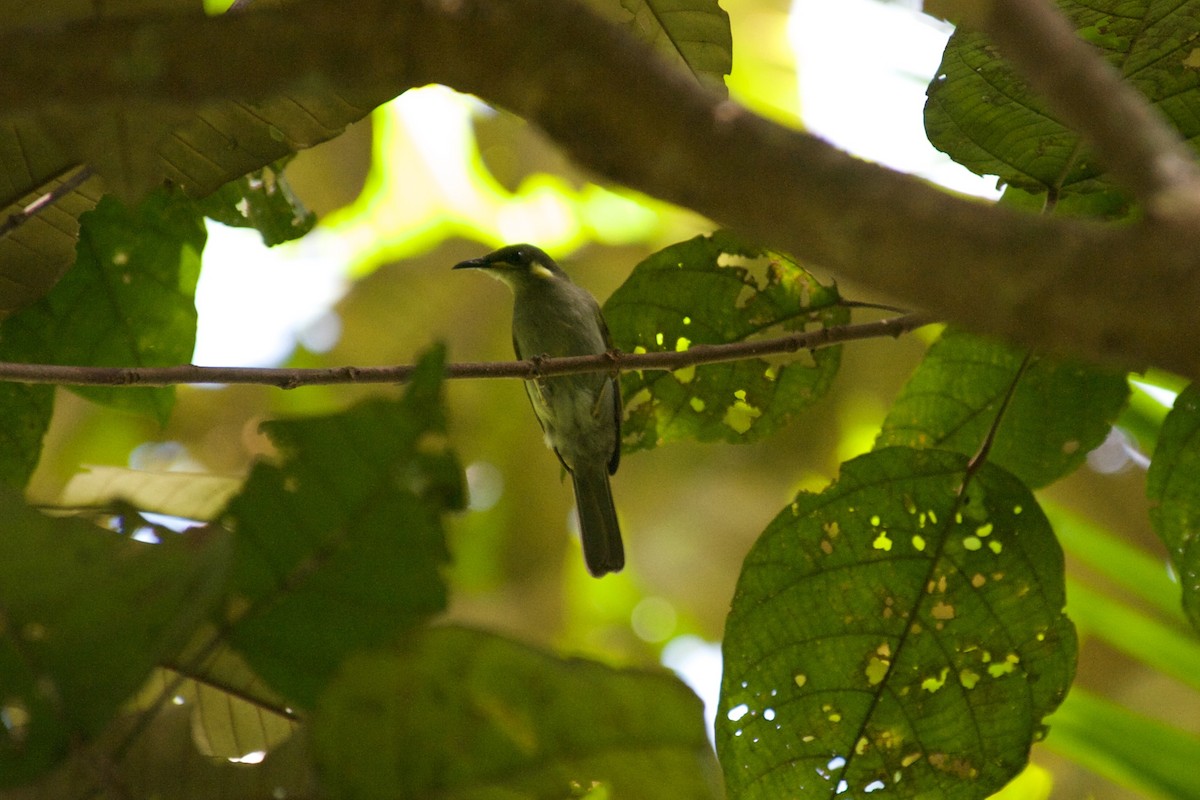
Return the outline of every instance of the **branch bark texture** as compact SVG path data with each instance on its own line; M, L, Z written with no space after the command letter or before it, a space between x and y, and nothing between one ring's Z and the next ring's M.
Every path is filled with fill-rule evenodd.
M435 81L476 95L536 122L578 162L609 179L699 212L762 242L978 332L998 335L1024 344L1139 369L1151 364L1200 378L1200 350L1191 341L1200 312L1200 213L1193 202L1178 204L1182 211L1120 227L1029 215L955 198L908 176L854 159L812 136L780 126L704 89L660 61L649 49L570 0L359 0L352 15L326 0L300 0L281 8L206 19L114 20L0 35L0 114L129 99L188 104L216 97L262 97L308 80L393 81L398 88ZM1100 154L1144 197L1191 181L1176 159L1164 165L1153 152ZM1041 51L1025 68L1053 68L1057 54ZM1019 24L1023 18L1015 0L996 0L1017 15L992 24ZM1064 117L1086 125L1092 116ZM1134 174L1154 173L1139 185Z

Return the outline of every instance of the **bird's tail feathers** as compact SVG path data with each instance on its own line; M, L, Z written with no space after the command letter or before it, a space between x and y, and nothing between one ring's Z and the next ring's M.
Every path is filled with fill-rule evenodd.
M578 469L572 474L584 553L589 572L597 578L607 573L621 571L625 562L622 540L605 465L601 464L594 469Z

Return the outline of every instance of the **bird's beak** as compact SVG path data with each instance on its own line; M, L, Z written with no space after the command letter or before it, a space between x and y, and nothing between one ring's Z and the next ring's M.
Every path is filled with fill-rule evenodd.
M482 257L461 262L451 268L455 270L461 269L486 268L492 266L487 262L486 257Z

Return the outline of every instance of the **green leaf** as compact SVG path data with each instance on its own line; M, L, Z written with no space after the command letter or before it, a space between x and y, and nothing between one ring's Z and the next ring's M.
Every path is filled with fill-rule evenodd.
M926 132L933 145L978 174L998 175L1003 182L1036 194L1048 194L1054 199L1075 198L1094 208L1097 204L1081 197L1096 192L1117 196L1122 194L1078 134L1060 123L982 34L961 28L950 39L937 74L928 89L925 117ZM1099 53L1135 87L1144 93L1188 140L1200 136L1200 118L1193 111L1200 102L1200 72L1190 66L1191 42L1200 31L1200 4L1193 0L1103 0L1085 3L1063 0L1056 4L1072 22L1078 34L1097 47ZM1122 213L1109 204L1111 216Z
M163 514L192 520L209 521L215 519L241 487L242 479L204 473L154 472L107 466L90 466L70 479L58 500L58 505L68 508L111 508L117 501L123 501L142 511Z
M0 340L22 343L3 349L10 360L89 366L165 366L189 362L194 348L196 317L193 299L206 232L191 203L170 192L159 191L132 209L107 196L93 210L83 215L75 265L47 296L0 324ZM165 424L173 404L174 393L171 387L77 387L77 394L113 407L148 414Z
M323 684L352 650L385 643L445 607L446 591L439 569L447 557L440 514L465 506L461 467L444 443L445 421L440 398L443 352L440 347L422 359L401 401L369 400L346 412L318 418L264 423L263 428L282 453L279 465L257 463L240 494L231 501L225 517L237 533L234 584L240 611L231 631L231 642L264 679L296 705L310 706Z
M1032 494L1011 475L989 464L967 476L965 455L890 447L845 463L838 481L820 494L803 493L771 523L747 556L726 626L722 694L717 721L717 748L731 798L828 797L843 791L855 797L879 790L891 797L979 798L997 790L1022 769L1043 717L1061 702L1073 675L1076 646L1074 629L1062 611L1065 602L1062 553Z
M322 698L313 719L313 744L317 762L335 797L403 799L612 797L636 800L701 800L720 797L719 778L705 732L701 701L673 675L660 670L617 669L582 659L564 659L494 635L460 628L436 628L425 631L394 651L360 654L349 660Z
M198 208L207 216L231 227L253 228L258 230L266 246L273 246L302 237L316 225L316 216L306 208L292 190L283 173L283 162L264 168L230 182L198 203Z
M721 232L670 246L641 262L604 305L604 313L617 347L630 352L681 350L697 345L737 342L762 336L777 327L782 332L803 330L810 322L826 326L844 324L849 316L834 287L825 287L788 258L741 243L728 233ZM754 359L682 369L671 373L656 371L624 374L621 382L628 413L623 429L626 449L642 449L685 438L739 443L755 441L783 427L797 412L827 392L840 362L840 349L835 347L790 356L780 363ZM755 277L755 269L766 272L761 279Z
M1194 735L1146 717L1077 688L1073 689L1064 703L1047 721L1051 730L1046 742L1047 746L1108 779L1164 800L1173 800L1200 796L1200 774L1194 766L1200 762L1200 740Z
M729 17L716 0L620 0L620 6L628 15L623 22L635 36L650 44L660 55L694 75L703 84L724 90L724 77L732 70L732 41ZM610 10L615 0L593 0L592 4L602 10Z
M176 651L215 604L222 589L230 554L228 537L211 531L168 539L157 545L143 544L77 520L50 518L25 507L18 497L4 490L0 537L0 608L4 611L0 633L0 735L0 786L25 782L53 767L69 746L97 735L149 675L156 661Z
M939 448L974 455L983 444L1014 381L1020 379L993 439L988 461L1014 473L1032 488L1040 488L1072 472L1084 461L1088 452L1103 442L1130 393L1124 376L1079 363L1034 356L1022 375L1020 370L1027 351L958 331L947 331L934 343L886 417L875 447L901 446Z
M0 483L13 488L22 488L27 484L39 461L43 438L49 426L54 406L54 390L52 386L11 383L2 383L0 387L0 419L4 419L4 425L0 427ZM0 343L0 354L5 350Z
M57 148L45 141L40 129L26 121L18 123L0 121L0 225L7 225L9 220L22 219L21 223L0 237L0 313L7 315L44 296L74 262L80 215L94 208L100 197L97 179L91 179L69 192L64 185L78 174ZM64 193L57 201L38 208L49 193ZM13 168L12 161L20 161L20 167Z
M1155 531L1167 547L1182 589L1183 609L1193 627L1200 631L1200 538L1196 535L1200 527L1200 389L1193 383L1178 396L1162 427L1156 449L1147 476L1147 495L1152 504L1150 518Z

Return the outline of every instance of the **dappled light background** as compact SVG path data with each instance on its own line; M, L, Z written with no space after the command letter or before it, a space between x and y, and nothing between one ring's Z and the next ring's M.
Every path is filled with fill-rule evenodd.
M712 229L712 222L614 186L599 185L522 120L437 86L410 91L328 144L300 154L286 173L298 193L323 219L307 238L267 251L254 234L212 224L197 301L201 325L195 362L214 365L367 366L411 362L434 341L445 341L453 360L509 360L511 297L503 287L474 274L451 273L451 265L509 242L530 241L552 253L602 301L649 252ZM570 486L542 439L519 382L508 380L453 381L447 385L452 443L467 469L472 508L452 521L452 618L615 663L668 663L714 703L720 668L718 643L743 556L763 528L799 489L818 489L835 477L838 463L870 448L886 409L919 359L927 339L910 336L847 345L835 389L776 437L748 446L678 444L626 456L612 484L627 541L628 568L599 582L587 576L573 528ZM923 94L951 28L900 3L842 0L726 0L735 39L731 95L762 113L809 129L852 152L980 197L997 197L993 180L969 175L925 143L921 121ZM32 491L51 502L80 463L241 474L269 447L256 426L269 416L325 412L395 387L309 387L288 392L262 387L182 387L171 423L165 428L61 394L61 402ZM1148 527L1137 431L1113 437L1089 468L1054 486L1048 498L1128 536L1155 559L1163 555ZM1193 694L1084 630L1079 685L1128 703L1143 713L1200 731L1200 706ZM1057 797L1135 797L1058 758L1050 746L1037 748L1035 761L1052 769ZM843 282L841 292L851 299L887 301ZM1071 574L1084 583L1097 579L1073 556ZM1163 398L1146 394L1143 414L1161 413Z

